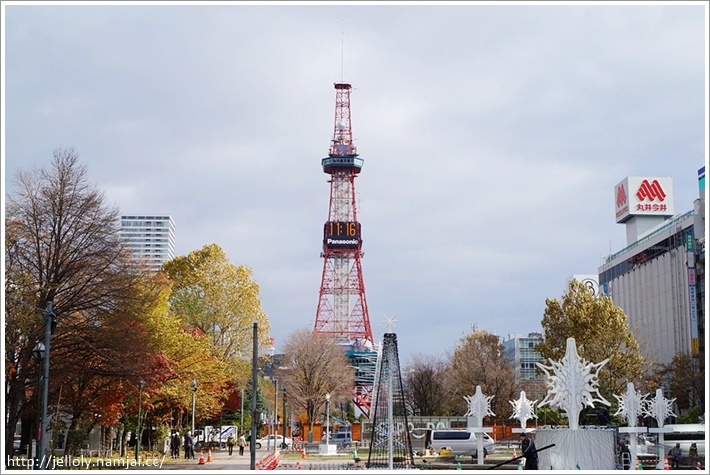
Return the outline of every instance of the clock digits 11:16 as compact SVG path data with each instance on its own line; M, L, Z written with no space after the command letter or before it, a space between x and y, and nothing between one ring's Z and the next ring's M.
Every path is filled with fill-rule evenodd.
M360 223L353 221L327 221L324 226L324 245L329 248L357 248L361 246L360 231Z

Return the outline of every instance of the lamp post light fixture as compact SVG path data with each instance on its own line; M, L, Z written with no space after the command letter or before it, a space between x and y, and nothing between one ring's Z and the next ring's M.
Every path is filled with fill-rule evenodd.
M135 460L138 462L140 459L141 433L141 419L142 413L141 415L142 405L142 388L145 383L142 379L139 382L139 392L138 415L137 428L136 435L136 439Z
M329 444L329 419L330 397L331 399L330 393L327 393L325 397L326 399L326 446L330 445Z
M191 430L192 430L191 434L194 438L195 434L195 409L196 401L197 381L193 379L190 383L192 388L193 388L192 403L192 419Z

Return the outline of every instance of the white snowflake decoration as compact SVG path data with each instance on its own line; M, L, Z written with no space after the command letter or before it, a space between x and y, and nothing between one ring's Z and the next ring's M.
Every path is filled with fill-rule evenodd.
M568 338L566 342L566 354L561 360L557 361L550 360L551 367L539 363L535 364L546 374L548 386L548 393L538 407L548 405L554 408L560 408L566 412L569 422L569 429L579 429L579 414L585 406L594 407L594 401L610 406L611 404L600 395L597 388L598 382L598 373L602 366L608 362L608 358L600 363L590 363L579 356L577 350L574 338Z
M646 407L648 394L642 395L640 391L636 391L632 382L627 382L627 392L620 396L615 394L614 397L618 400L619 404L618 411L613 415L621 415L627 419L629 427L636 427L638 418L647 414Z
M526 429L526 423L527 419L538 418L534 411L534 405L538 400L532 401L526 398L525 391L521 391L519 400L509 402L513 407L513 414L510 419L519 419L522 429Z
M646 410L648 415L656 419L659 427L663 427L666 418L672 416L676 416L672 410L672 405L676 398L668 399L664 397L661 388L657 389L655 398L646 401Z
M464 398L468 403L468 412L463 416L472 416L474 419L474 425L481 428L482 424L483 418L489 415L493 416L495 415L490 409L490 400L495 396L486 396L482 394L480 385L477 385L474 396L464 396Z
M393 328L397 327L396 326L397 320L396 314L390 314L392 313L385 315L385 319L383 322L387 328L387 333L392 333Z

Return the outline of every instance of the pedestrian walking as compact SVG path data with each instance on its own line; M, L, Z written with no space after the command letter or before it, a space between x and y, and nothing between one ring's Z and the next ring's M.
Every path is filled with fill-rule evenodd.
M180 437L178 431L173 431L171 438L170 444L171 450L171 455L172 459L178 459L180 450Z
M233 436L231 435L230 435L227 440L228 454L230 457L233 453L233 449L235 445L235 441Z
M194 444L192 436L190 430L185 434L184 441L185 459L195 459L194 448Z
M238 443L239 447L239 455L242 456L243 456L244 452L244 449L246 445L246 441L244 435L240 435Z
M528 437L527 433L520 433L521 441L521 451L525 458L525 470L538 470L538 456L534 441Z

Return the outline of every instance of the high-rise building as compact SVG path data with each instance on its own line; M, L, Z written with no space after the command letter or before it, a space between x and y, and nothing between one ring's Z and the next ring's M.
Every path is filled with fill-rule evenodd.
M508 339L502 342L504 349L510 355L515 372L516 381L524 387L527 399L535 399L540 400L545 397L546 392L545 375L540 371L536 371L536 362L545 362L539 352L535 351L535 346L542 341L542 334L538 332L531 332L526 336L519 334L509 334Z
M159 271L163 263L174 258L175 236L175 224L170 215L122 215L121 220L121 229L120 234L133 258L140 262L152 271Z
M704 354L704 317L702 305L697 303L704 300L704 288L698 289L697 282L704 281L704 168L702 171L700 199L696 201L695 210L673 217L672 179L668 177L628 177L615 188L617 222L627 224L627 247L607 257L604 264L598 269L600 290L612 298L615 304L624 310L644 358L653 363L668 364L675 355L683 353Z

